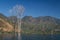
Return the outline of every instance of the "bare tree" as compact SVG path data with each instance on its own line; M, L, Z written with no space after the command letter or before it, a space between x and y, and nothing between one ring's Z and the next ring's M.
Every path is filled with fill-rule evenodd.
M22 15L24 11L24 7L21 5L16 5L11 9L8 11L11 13L13 13L11 14L17 17L17 21L13 23L15 23L17 22L18 32L18 40L21 40L21 21ZM15 29L16 29L16 28L15 27Z

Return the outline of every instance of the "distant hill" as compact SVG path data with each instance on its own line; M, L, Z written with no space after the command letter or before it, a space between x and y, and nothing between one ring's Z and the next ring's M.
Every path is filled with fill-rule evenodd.
M24 16L22 19L22 33L40 33L38 34L43 33L50 33L52 30L55 31L55 29L60 29L60 19L54 17L48 16L44 16L36 17L28 16ZM0 24L0 29L3 28L6 28L8 31L8 28L11 29L10 31L14 31L13 30L16 26L16 30L17 28L16 24L17 26L17 24L16 20L17 21L16 19L20 20L15 16L13 16L7 17L2 14L0 14L0 22L1 26ZM2 22L2 20L3 20L3 21ZM8 26L5 26L6 25ZM10 26L9 27L9 25L10 25ZM15 26L14 27L14 25L15 25ZM3 29L3 30L4 30L5 29Z
M22 22L23 20L22 26L22 28L25 32L26 30L28 34L30 32L34 33L32 32L37 33L41 33L41 31L47 32L51 32L52 30L55 31L55 29L60 29L60 19L54 17L48 16L35 17L30 16L27 16L23 17Z

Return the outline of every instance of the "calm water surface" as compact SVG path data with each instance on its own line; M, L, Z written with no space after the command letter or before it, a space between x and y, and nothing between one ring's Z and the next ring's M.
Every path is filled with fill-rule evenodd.
M60 35L56 34L58 35L40 35L36 34L34 35L21 35L21 39L24 40L60 40ZM1 34L0 36L0 40L18 40L18 39L17 35L9 34Z

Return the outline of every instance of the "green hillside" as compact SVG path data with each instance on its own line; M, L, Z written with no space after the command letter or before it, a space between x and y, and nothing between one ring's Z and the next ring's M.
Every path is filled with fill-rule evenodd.
M59 31L60 27L60 19L54 17L48 16L35 17L30 16L26 16L22 18L22 24L21 29L22 27L22 33L27 34L60 34L60 29ZM17 25L16 27L17 23L17 20L16 19L20 20L15 16L13 16L7 17L0 13L0 31L6 32L13 32L15 28L16 28L15 32L17 29ZM5 30L6 30L7 31L5 31ZM10 31L8 31L8 30L9 30Z

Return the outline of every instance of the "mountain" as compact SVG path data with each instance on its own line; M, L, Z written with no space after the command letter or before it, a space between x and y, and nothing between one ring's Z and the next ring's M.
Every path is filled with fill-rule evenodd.
M56 29L60 29L60 19L54 17L48 16L43 16L35 17L29 16L25 16L21 19L22 21L21 20L22 24L22 27L21 25L22 31L22 33L40 33L38 34L46 33L50 33L53 29L54 33ZM20 19L15 16L13 16L7 17L0 13L0 25L1 23L0 28L0 32L1 30L4 31L6 30L7 32L14 31L14 28L16 28L15 32L17 29L17 20L15 19L19 19L18 20Z
M10 32L13 30L13 26L8 22L8 18L1 13L0 14L0 31L2 31L7 32L5 31Z
M35 17L30 16L26 16L22 18L23 23L22 24L22 29L27 32L27 33L32 32L36 33L37 31L37 33L42 31L47 32L45 31L49 32L53 30L54 32L56 28L57 29L60 29L60 19L54 17L48 16Z

